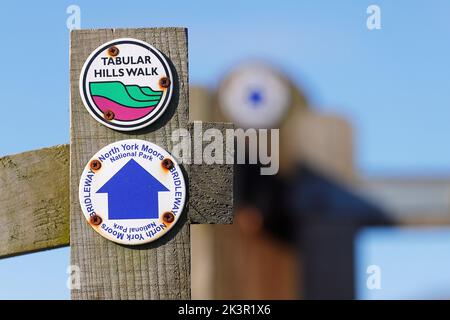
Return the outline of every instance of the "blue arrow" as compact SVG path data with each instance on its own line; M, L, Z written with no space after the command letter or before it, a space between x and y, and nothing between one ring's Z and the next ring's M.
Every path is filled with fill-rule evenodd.
M119 219L154 219L158 218L158 192L170 191L147 171L134 160L131 159L108 181L96 192L99 193L108 193L108 216L110 220Z

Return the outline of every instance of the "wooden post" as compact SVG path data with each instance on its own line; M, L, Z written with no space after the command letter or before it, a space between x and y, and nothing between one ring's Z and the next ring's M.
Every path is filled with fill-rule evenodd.
M70 60L71 80L71 148L70 152L71 256L71 264L80 267L81 287L72 291L72 298L77 299L189 299L191 295L190 274L190 223L227 223L231 221L232 196L231 192L233 171L231 166L219 169L214 166L200 165L191 166L195 174L190 174L191 168L184 167L190 190L189 204L191 216L187 207L174 229L159 240L148 245L136 247L121 246L102 238L92 230L83 217L78 200L78 183L83 168L91 156L101 148L113 142L131 137L152 142L167 150L172 150L171 133L178 128L189 128L188 85L187 30L183 28L155 28L151 29L127 29L79 30L71 32L71 56ZM78 90L79 75L84 62L90 53L101 44L114 39L126 37L140 39L159 49L170 60L174 81L174 94L168 109L160 119L147 129L134 133L125 133L114 131L99 124L90 116L83 106ZM218 128L225 130L229 125L221 124ZM216 208L220 208L220 212L213 212Z
M69 243L69 189L68 185L69 173L69 145L63 145L0 158L0 258L63 246Z

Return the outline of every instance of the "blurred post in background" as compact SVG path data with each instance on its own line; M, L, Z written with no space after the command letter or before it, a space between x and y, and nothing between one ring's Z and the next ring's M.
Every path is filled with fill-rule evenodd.
M193 298L216 299L346 299L378 297L376 291L369 291L366 281L373 267L378 268L377 261L390 266L393 260L384 258L390 251L382 246L384 237L388 237L399 254L408 259L409 251L432 256L432 249L441 245L442 238L437 237L436 244L422 252L419 247L405 247L405 243L421 238L428 226L446 226L450 220L450 183L448 177L361 177L355 169L354 130L348 120L339 115L320 113L308 104L305 93L271 65L252 62L240 65L223 78L218 88L191 87L191 120L216 121L233 121L237 128L280 129L279 170L276 175L261 175L262 163L237 165L235 181L235 224L231 226L194 226L192 234L193 268ZM398 226L418 226L415 232L400 233ZM398 288L406 287L402 281Z
M191 120L214 121L234 121L237 127L251 128L253 123L263 123L263 128L280 128L280 172L274 176L260 176L259 167L254 165L238 165L235 190L237 201L235 215L236 220L234 226L194 226L192 239L193 261L193 297L211 299L294 299L314 297L304 289L312 286L304 278L308 271L324 260L315 261L304 256L304 249L309 247L302 242L313 240L298 235L307 232L302 216L305 212L293 212L290 202L297 196L290 190L283 192L294 179L297 184L302 182L302 175L298 175L300 168L308 167L348 187L355 182L353 159L352 129L348 122L339 116L319 114L309 107L303 92L270 66L251 63L251 74L258 74L260 78L245 75L249 68L246 64L233 71L222 82L217 92L198 87L191 87ZM272 123L265 119L259 120L257 115L252 116L252 108L259 107L255 102L261 103L264 98L269 100L268 104L288 102L283 115L266 112L265 117L274 116L280 118ZM288 90L276 93L287 95L285 99L270 96L265 87L268 82L276 88L276 77ZM341 257L348 262L351 258L349 243L345 243L347 257ZM316 212L307 212L308 216L324 214L319 207ZM227 110L226 103L230 103L229 108L240 108L249 110ZM324 208L328 199L323 189ZM270 105L281 110L284 106ZM247 106L246 93L250 102ZM323 276L317 271L317 278ZM316 254L314 246L312 257ZM228 99L234 94L234 99Z

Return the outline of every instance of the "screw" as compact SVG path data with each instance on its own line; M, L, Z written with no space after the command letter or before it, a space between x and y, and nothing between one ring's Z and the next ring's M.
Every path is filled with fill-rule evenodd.
M96 159L95 159L91 161L89 165L91 170L96 171L100 169L102 165L100 161Z
M171 212L165 212L162 217L163 221L167 223L172 223L175 219L175 217L173 213Z
M168 88L170 86L171 82L169 78L167 77L162 77L159 81L159 86L163 88Z
M104 118L109 121L112 121L115 117L114 111L113 113L111 110L106 110L104 113Z
M101 224L102 222L102 218L99 216L95 214L96 215L91 216L90 219L90 223L93 225L97 226Z
M172 160L168 158L164 158L166 159L163 159L162 163L162 167L168 170L171 170L174 166L174 164Z
M109 49L108 47L108 54L113 57L117 56L119 53L119 49L117 47L113 46L112 45Z

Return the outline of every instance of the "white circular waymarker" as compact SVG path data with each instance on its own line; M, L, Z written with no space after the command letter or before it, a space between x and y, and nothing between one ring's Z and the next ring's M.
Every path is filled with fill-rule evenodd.
M94 119L110 128L122 131L130 131L143 128L154 122L163 114L170 102L173 89L173 80L170 67L164 56L154 47L143 41L130 38L121 38L105 43L94 50L89 56L83 66L80 76L79 84L80 94L84 105Z
M288 81L266 64L260 63L249 63L237 67L222 83L219 89L218 97L220 108L225 116L239 126L246 128L273 128L279 124L289 108L291 100L291 93Z
M184 207L186 196L186 189L182 170L173 157L161 147L146 141L135 139L129 139L115 142L105 147L96 153L87 164L81 176L79 187L79 199L82 211L89 224L102 236L117 243L129 245L137 245L151 242L161 237L171 229L179 219Z

